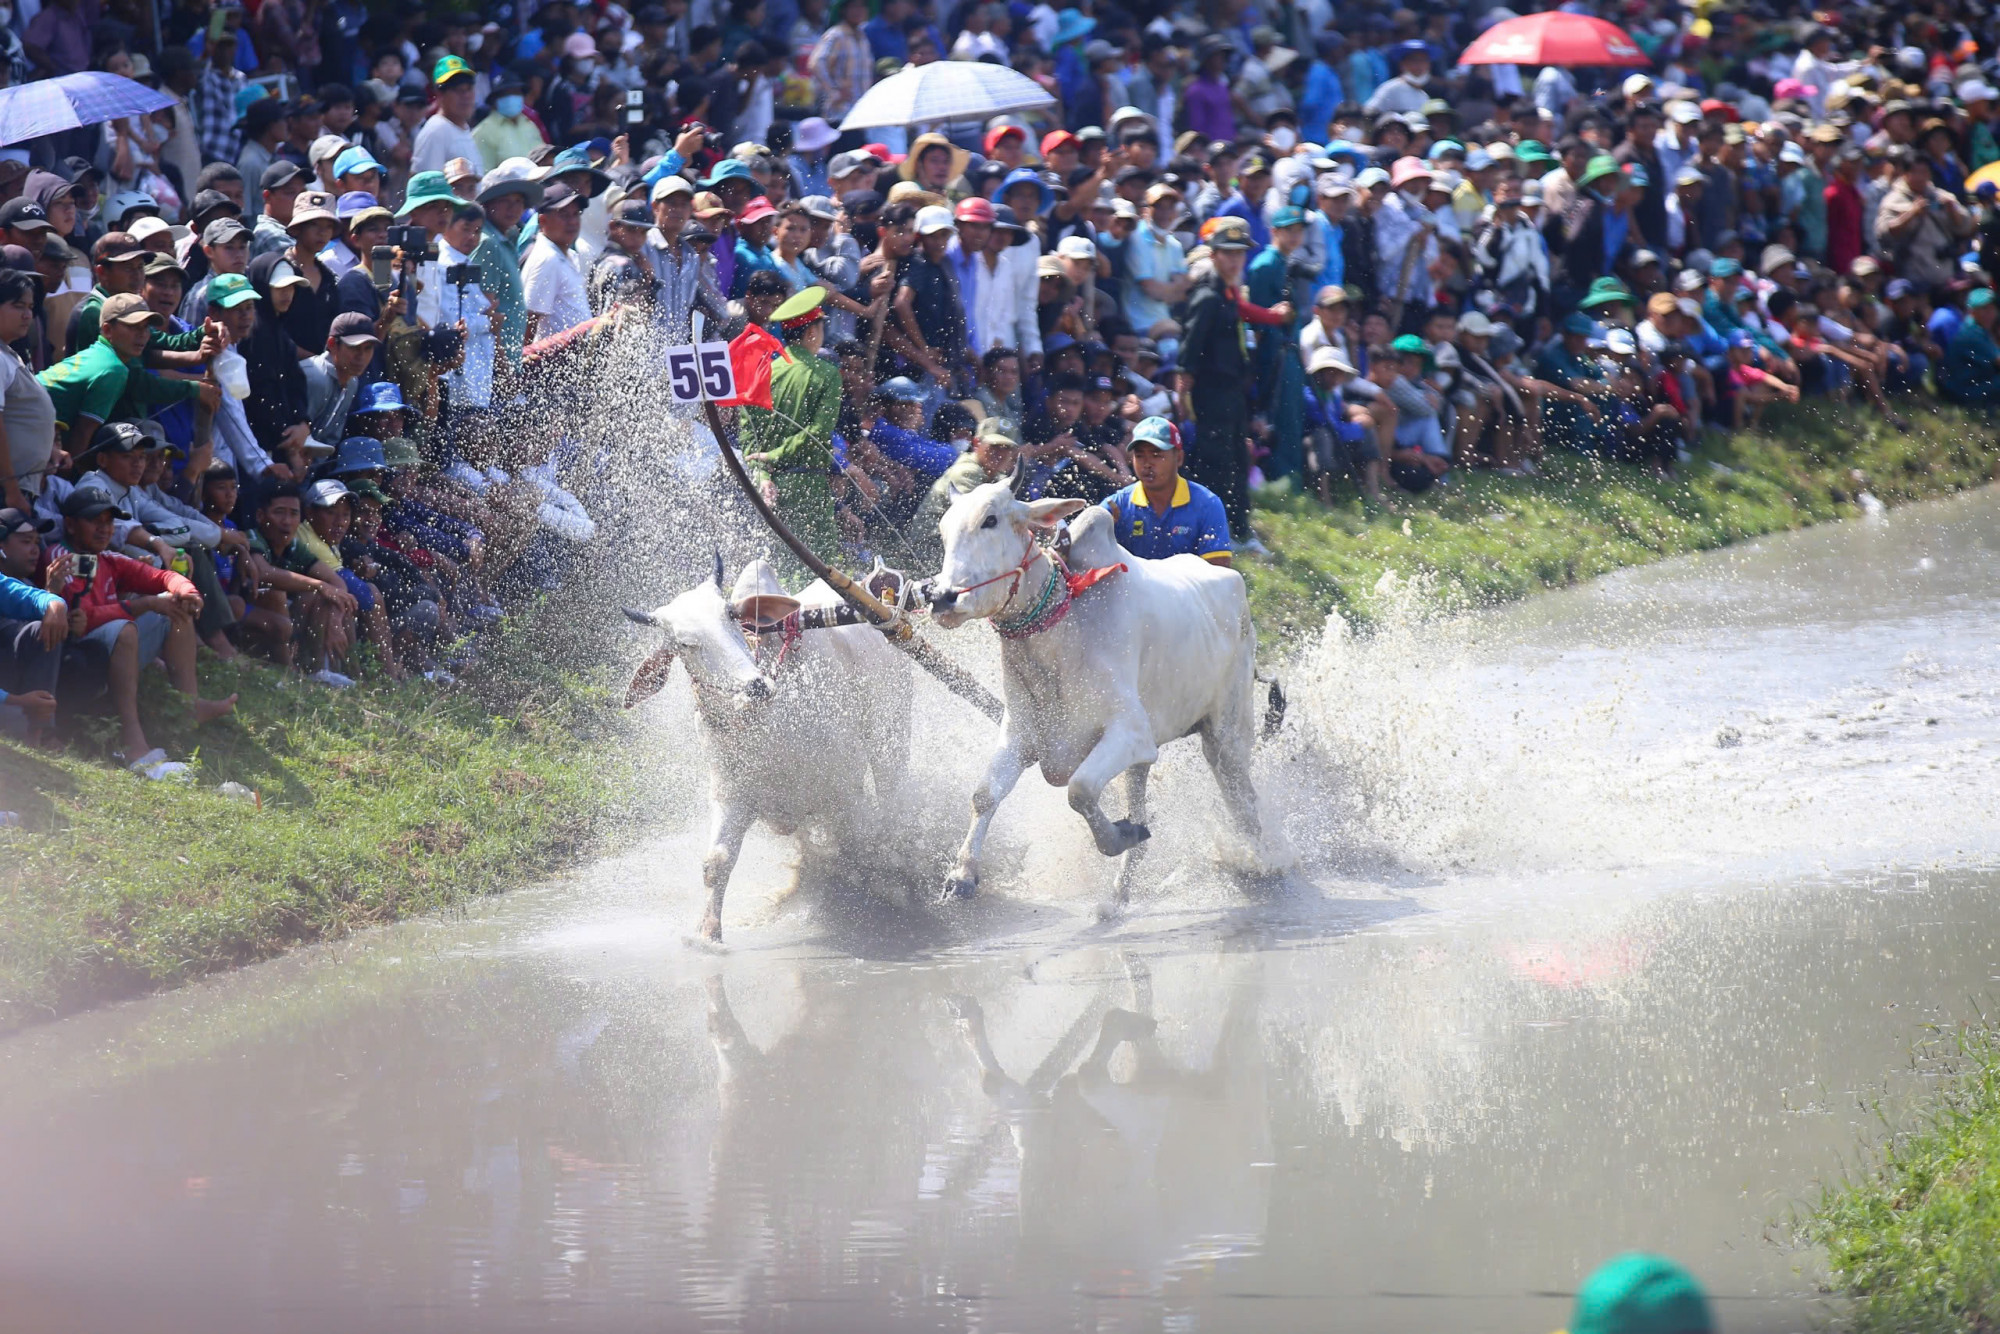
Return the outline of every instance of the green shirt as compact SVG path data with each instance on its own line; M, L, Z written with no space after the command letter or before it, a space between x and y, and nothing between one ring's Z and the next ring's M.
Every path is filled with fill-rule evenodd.
M89 294L74 310L68 329L68 346L73 349L86 349L99 338L101 307L109 297L100 286L94 286ZM149 336L147 351L195 351L201 347L202 329L198 327L173 335L156 329Z
M252 530L248 537L248 544L252 552L274 567L298 575L311 576L319 562L316 557L303 546L296 535L281 556L273 556L268 542L261 530Z
M150 416L154 408L193 399L200 392L198 382L165 379L124 360L106 339L100 337L82 351L48 368L36 377L52 398L57 424L66 431L83 417L101 422L128 418L138 419Z

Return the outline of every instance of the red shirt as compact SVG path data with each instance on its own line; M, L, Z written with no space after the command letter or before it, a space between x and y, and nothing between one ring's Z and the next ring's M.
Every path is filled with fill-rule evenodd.
M109 622L133 619L121 600L126 595L190 594L198 591L191 582L179 574L124 556L107 552L98 555L95 575L88 588L81 578L71 578L59 594L73 610L80 606L86 614L86 634Z
M1827 215L1828 239L1828 265L1837 273L1846 275L1853 260L1863 254L1862 199L1857 187L1836 175L1824 188L1823 193Z

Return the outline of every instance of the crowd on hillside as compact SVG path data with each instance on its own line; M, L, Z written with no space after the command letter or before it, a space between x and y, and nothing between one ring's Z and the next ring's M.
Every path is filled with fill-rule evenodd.
M1134 551L1258 552L1249 497L1267 486L1390 505L1475 467L1526 475L1553 448L1672 470L1706 430L1752 425L1774 401L1850 398L1894 424L1909 393L1983 406L2000 395L1992 274L2000 266L1995 17L1981 7L1854 4L1817 12L1786 0L1597 0L1642 52L1643 69L1460 64L1466 46L1513 10L1374 0L1105 0L1062 9L1023 0L543 0L439 11L338 0L0 0L0 133L9 86L97 69L158 89L168 106L0 148L0 727L52 745L72 711L116 713L121 758L155 776L176 768L147 738L136 681L156 661L205 718L231 707L201 694L203 658L252 655L340 687L359 673L447 675L510 603L555 584L578 548L597 541L604 443L579 430L597 391L660 348L762 330L774 350L770 405L731 410L731 428L764 493L829 555L913 560L952 495L1020 468L1027 493L1108 504ZM1002 64L1041 87L1046 107L952 123L841 127L879 81L941 61Z

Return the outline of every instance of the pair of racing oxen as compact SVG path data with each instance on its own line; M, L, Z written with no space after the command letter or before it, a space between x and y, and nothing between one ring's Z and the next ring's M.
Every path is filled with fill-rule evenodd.
M944 629L987 618L1001 635L1005 709L999 742L972 797L973 820L943 887L944 898L967 898L977 890L981 850L996 809L1028 767L1038 764L1050 785L1063 786L1102 855L1120 858L1108 912L1123 908L1146 839L1147 779L1163 743L1197 735L1236 829L1254 845L1262 837L1249 764L1257 730L1254 700L1255 633L1242 576L1190 554L1145 561L1116 544L1109 512L1074 499L1021 500L1010 478L982 485L956 498L942 519L943 567L919 594ZM864 762L879 802L901 792L910 750L910 661L866 623L799 631L802 614L825 624L842 600L823 581L787 597L766 561L753 561L727 589L719 553L714 577L650 612L626 613L665 632L668 642L642 664L627 695L628 706L662 688L676 656L688 671L709 757L712 824L703 870L707 900L699 934L719 941L725 891L747 830L758 819L783 834L858 815ZM1126 778L1127 818L1112 821L1100 807L1104 788L1122 773ZM1038 540L1081 512L1068 526L1065 558Z

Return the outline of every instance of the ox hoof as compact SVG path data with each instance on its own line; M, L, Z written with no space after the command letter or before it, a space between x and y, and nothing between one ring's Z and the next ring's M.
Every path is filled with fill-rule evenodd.
M1110 837L1099 845L1100 852L1107 856L1121 855L1150 838L1150 829L1146 825L1126 820L1119 820L1112 823Z
M1096 909L1096 917L1099 922L1109 922L1117 920L1124 916L1129 905L1124 898L1114 898L1100 902Z
M978 879L976 875L954 874L946 878L940 891L938 903L947 904L969 899L975 896L978 888Z

